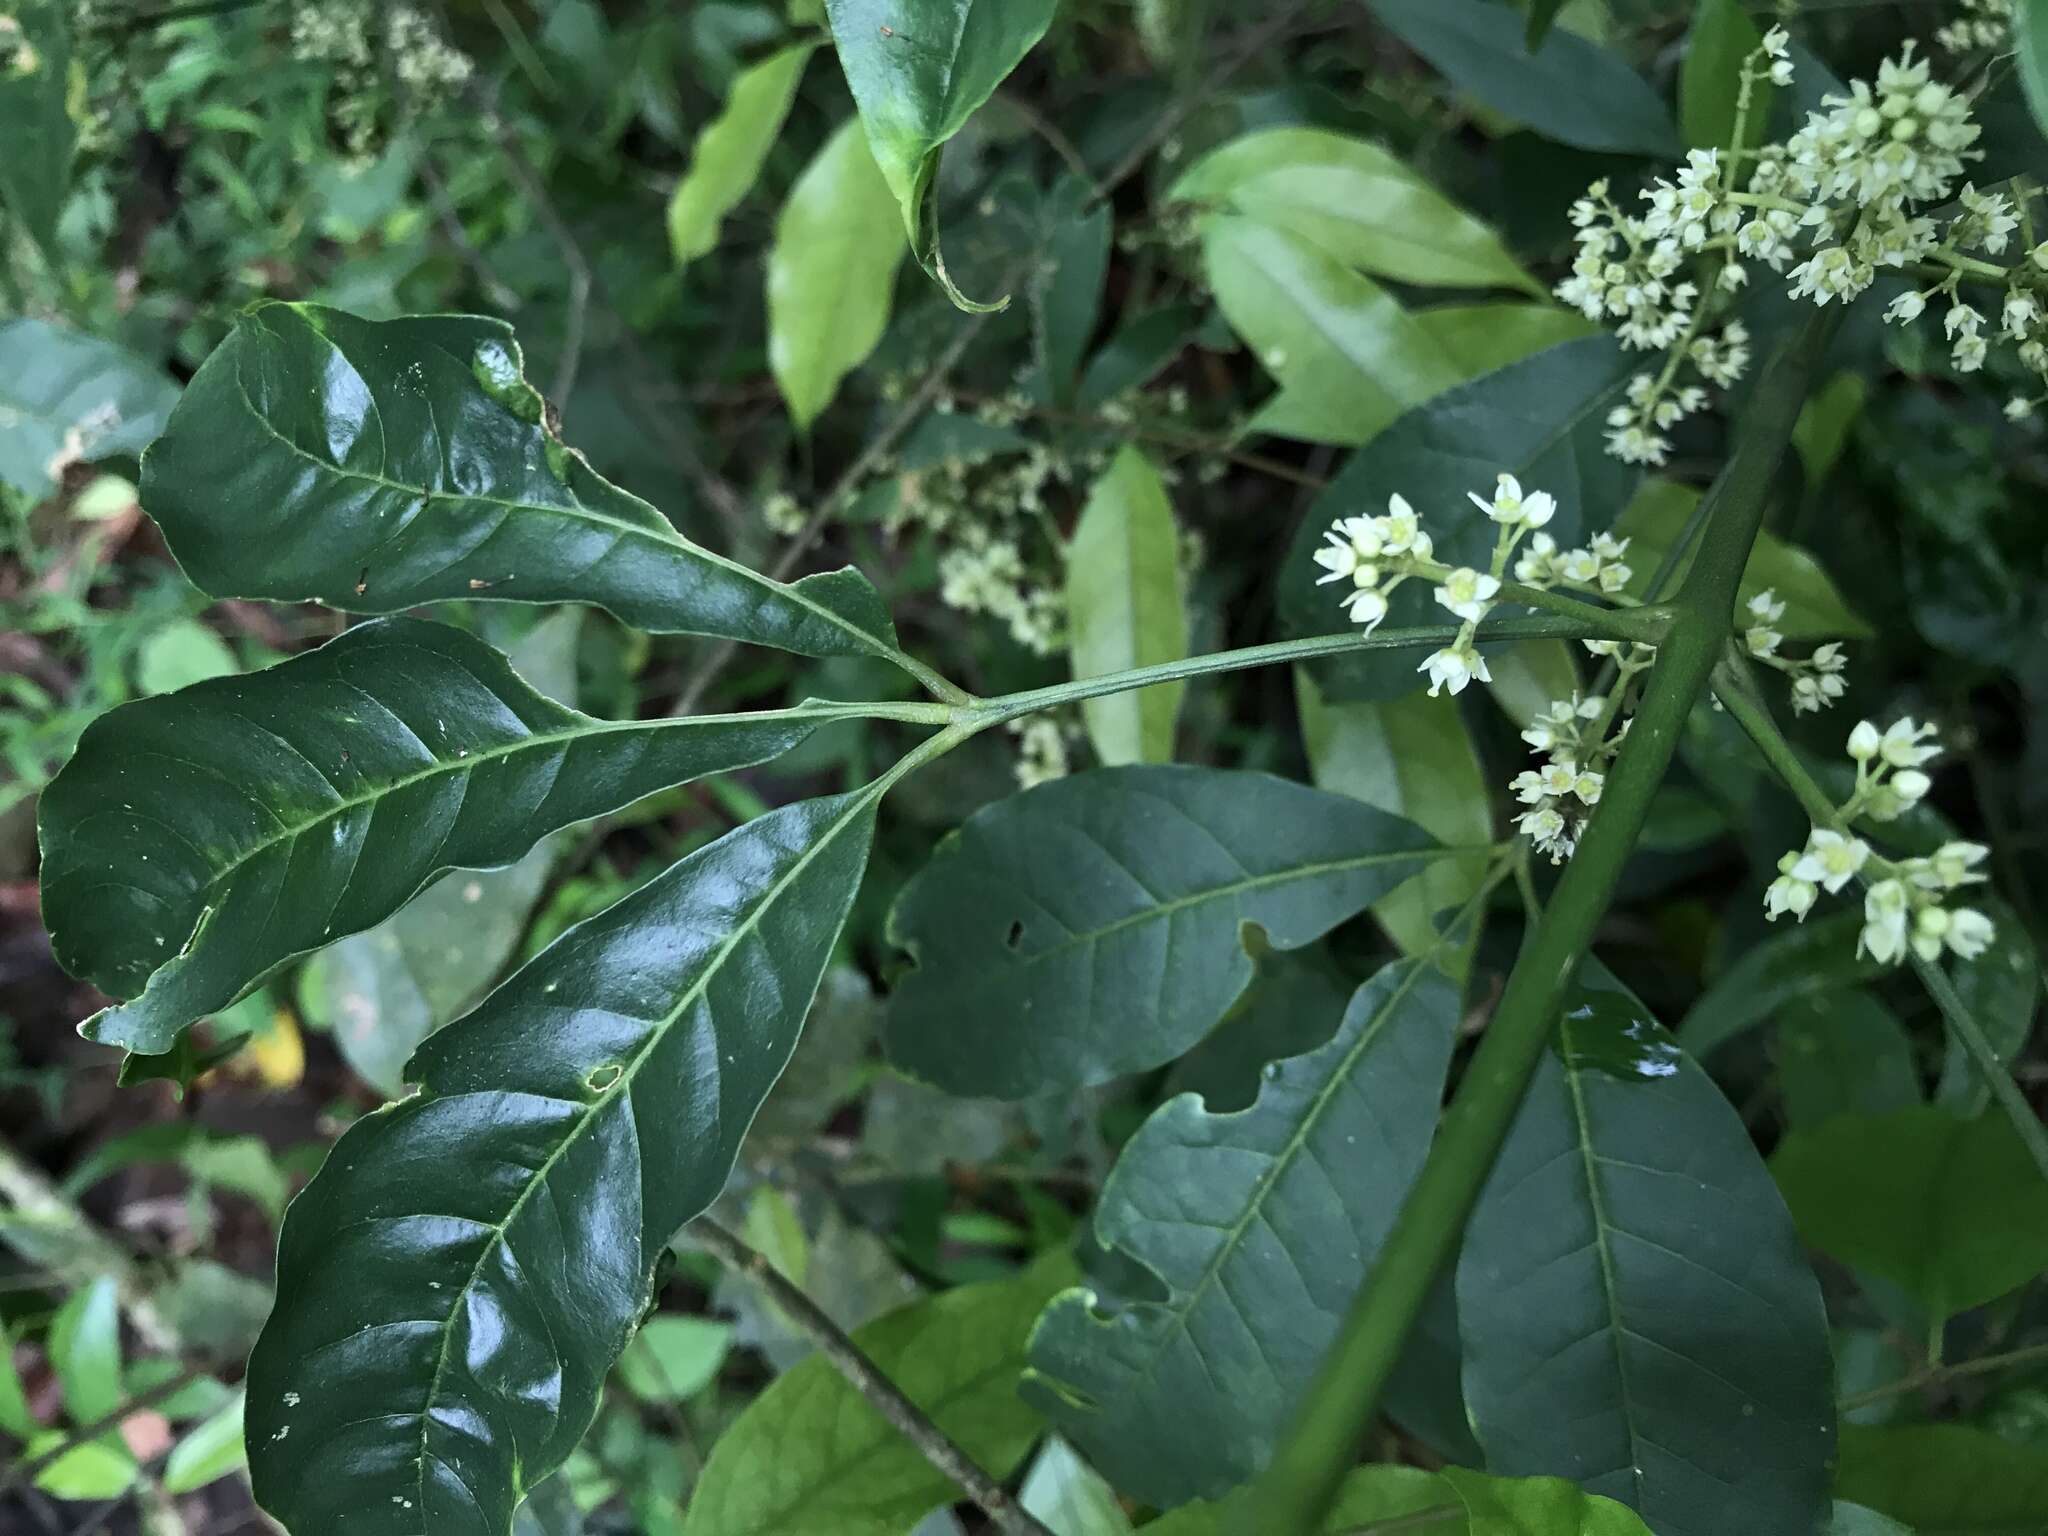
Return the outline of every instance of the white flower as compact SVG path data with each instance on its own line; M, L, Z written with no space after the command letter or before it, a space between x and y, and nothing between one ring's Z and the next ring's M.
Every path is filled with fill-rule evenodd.
M1943 888L1953 889L1965 884L1982 882L1986 877L1975 870L1988 856L1989 850L1985 845L1966 841L1951 841L1939 847L1927 862L1932 874Z
M1449 573L1442 584L1434 590L1435 600L1459 618L1468 622L1476 622L1485 617L1492 607L1491 599L1500 591L1500 582L1492 576L1467 567L1462 567Z
M1523 770L1511 781L1509 787L1522 804L1535 805L1549 797L1549 792L1543 776L1534 770Z
M1462 648L1455 646L1442 648L1428 656L1416 669L1427 673L1430 681L1429 694L1435 698L1444 687L1453 695L1460 693L1472 680L1491 681L1484 658L1468 645Z
M1573 791L1582 802L1590 806L1599 803L1604 786L1604 775L1588 770L1578 774L1573 785Z
M1779 860L1779 876L1771 882L1765 894L1766 917L1772 921L1790 911L1801 923L1817 898L1817 888L1815 883L1799 878L1793 871L1801 855L1789 851Z
M1855 726L1849 736L1846 750L1850 757L1860 763L1867 763L1878 756L1881 748L1881 739L1877 729L1871 721L1863 720Z
M1916 803L1926 795L1931 786L1931 781L1925 773L1914 768L1899 772L1890 779L1888 787L1908 806Z
M1884 317L1888 323L1909 323L1917 319L1924 313L1926 306L1925 296L1917 292L1908 292L1896 296L1887 308Z
M1533 491L1525 495L1516 477L1503 473L1498 476L1494 495L1490 502L1475 492L1468 492L1469 499L1492 520L1505 526L1518 526L1533 529L1542 527L1554 518L1556 507L1555 499L1544 491Z
M1409 550L1413 545L1420 531L1419 517L1404 497L1397 493L1389 496L1389 511L1380 521L1383 545L1386 552L1396 554Z
M1747 607L1754 620L1761 624L1775 624L1784 616L1785 604L1775 598L1774 589L1766 589L1754 595L1747 603Z
M1881 965L1893 963L1903 956L1906 945L1906 929L1909 900L1906 888L1895 878L1874 884L1866 894L1864 908L1865 924L1859 936L1858 955L1868 954Z
M1936 904L1922 907L1915 917L1910 942L1915 952L1924 960L1933 961L1939 958L1943 947L1943 940L1951 925L1951 914Z
M1805 848L1786 873L1798 879L1824 886L1830 894L1838 893L1863 867L1871 851L1865 841L1829 829L1813 828Z
M1349 580L1358 568L1360 556L1349 538L1334 528L1326 533L1326 544L1314 552L1314 561L1328 573L1316 579L1319 585L1341 580Z
M1745 631L1745 643L1751 655L1759 657L1768 657L1774 655L1782 642L1783 636L1779 631L1763 626L1754 626Z
M1996 940L1996 926L1989 917L1976 909L1962 908L1953 910L1949 915L1950 920L1944 938L1948 948L1964 960L1975 960Z
M1941 749L1938 744L1922 746L1921 742L1935 737L1938 729L1932 724L1917 724L1909 715L1895 722L1884 731L1877 750L1887 764L1901 768L1918 768L1939 754Z
M1368 633L1376 627L1387 617L1388 604L1384 595L1373 588L1364 588L1353 593L1346 600L1347 615L1352 622L1363 625Z
M1540 771L1539 776L1547 795L1560 798L1572 794L1578 777L1578 770L1571 758L1555 758Z

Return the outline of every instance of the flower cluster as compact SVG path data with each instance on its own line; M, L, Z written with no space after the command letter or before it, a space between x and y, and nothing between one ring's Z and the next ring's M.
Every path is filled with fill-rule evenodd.
M1749 364L1749 348L1739 322L1720 323L1754 263L1787 277L1791 294L1819 305L1856 299L1886 270L1925 274L1931 285L1899 296L1886 312L1892 322L1912 322L1939 300L1952 360L1961 372L1982 367L1993 338L2015 343L2021 363L2048 383L2048 242L1999 263L2025 222L2025 209L1963 180L1980 134L1965 96L1935 80L1910 41L1869 80L1829 96L1790 139L1753 149L1693 150L1673 180L1656 180L1642 193L1639 212L1625 212L1599 181L1570 210L1579 249L1572 274L1556 292L1590 318L1611 323L1625 347L1666 354L1660 368L1637 376L1609 418L1608 451L1629 462L1662 464L1670 450L1669 429L1707 404L1708 387L1732 384ZM1742 145L1759 86L1790 82L1789 38L1774 27L1743 67L1734 143ZM2006 8L1996 0L1979 0L1966 24L1971 39L1992 34ZM1964 280L1998 289L1994 320L1959 296ZM2013 400L2008 413L2022 417L2048 398L2045 391ZM1955 203L1945 225L1929 210Z
M1071 771L1066 733L1056 719L1047 714L1032 714L1010 722L1007 728L1018 740L1018 757L1013 769L1019 788L1027 790L1045 782L1065 777Z
M1775 627L1784 617L1785 605L1771 588L1754 595L1746 604L1751 622L1743 631L1744 646L1752 658L1787 675L1791 681L1791 699L1794 713L1814 713L1831 706L1845 691L1846 658L1839 643L1831 642L1819 645L1806 658L1796 658L1782 653L1783 633Z
M1857 951L1884 965L1898 963L1909 951L1932 963L1946 951L1966 960L1978 958L1997 937L1994 922L1978 909L1948 904L1953 892L1985 880L1978 868L1988 855L1984 845L1960 841L1946 842L1930 856L1889 861L1851 831L1815 826L1803 848L1785 853L1765 894L1766 916L1773 921L1788 912L1802 922L1822 890L1837 895L1855 877L1865 879L1864 920ZM1883 822L1896 819L1925 796L1931 784L1923 767L1940 753L1934 728L1906 717L1881 732L1870 721L1859 722L1849 737L1847 751L1857 768L1856 786L1834 818L1845 828L1862 818Z
M1542 768L1520 772L1508 787L1525 809L1516 817L1516 828L1557 863L1573 853L1588 810L1599 801L1604 785L1604 768L1613 748L1603 740L1607 700L1598 696L1582 698L1575 694L1568 700L1554 702L1522 732L1524 740L1547 757Z
M1536 532L1514 566L1514 578L1525 585L1545 589L1562 586L1611 597L1625 592L1634 571L1623 559L1630 541L1601 531L1586 546L1561 552L1548 534Z
M410 4L375 7L363 0L331 0L324 4L300 4L292 14L290 33L293 56L332 68L335 84L330 96L334 119L352 155L366 158L378 149L383 94L380 64L386 60L398 89L397 109L403 119L436 108L469 80L474 68L471 58L447 42L425 10Z
M2006 52L2010 47L2011 0L1960 0L1961 16L1939 28L1935 35L1936 44L1949 53L1965 53L1980 49L1998 53Z
M1524 492L1514 475L1500 474L1491 499L1469 492L1470 500L1499 528L1490 570L1445 566L1434 561L1434 546L1412 506L1399 494L1391 495L1385 515L1340 517L1326 533L1326 541L1313 558L1326 571L1317 584L1346 583L1340 600L1352 621L1372 630L1387 617L1389 595L1407 580L1418 577L1435 582L1434 600L1462 622L1453 643L1431 654L1418 668L1429 676L1431 697L1445 689L1458 694L1475 679L1491 680L1485 661L1475 648L1476 627L1499 601L1506 564L1520 540L1551 522L1558 506L1547 491Z

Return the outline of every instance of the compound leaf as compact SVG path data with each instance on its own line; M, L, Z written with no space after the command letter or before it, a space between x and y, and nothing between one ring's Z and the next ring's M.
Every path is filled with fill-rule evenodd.
M787 806L742 825L555 942L464 1018L427 1040L408 1068L420 1093L356 1122L288 1212L279 1246L277 1303L249 1364L247 1436L258 1501L299 1536L506 1536L519 1500L563 1462L593 1419L605 1378L649 1304L657 1262L673 1233L719 1194L753 1115L787 1061L860 882L872 836L876 786Z
M1169 1061L1207 1034L1250 980L1254 967L1239 937L1244 923L1259 923L1277 949L1298 948L1354 915L1446 851L1416 825L1363 804L1256 772L1163 764L1099 769L1060 779L989 806L969 819L905 887L890 917L890 936L918 962L891 999L884 1029L889 1053L902 1068L956 1094L1011 1098L1096 1083Z
M355 627L328 644L262 671L210 681L116 708L93 722L40 801L43 913L59 960L121 1002L86 1021L87 1038L150 1055L170 1050L181 1028L228 1003L288 958L378 924L444 868L504 866L521 858L547 833L696 777L773 758L804 738L820 719L802 712L608 723L551 702L527 685L495 650L464 632L420 620L390 619Z

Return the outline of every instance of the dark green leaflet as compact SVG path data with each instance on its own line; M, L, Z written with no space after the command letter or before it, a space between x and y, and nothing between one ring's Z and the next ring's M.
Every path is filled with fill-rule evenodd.
M465 632L419 620L393 619L362 625L320 648L259 672L215 680L119 707L94 722L40 801L43 911L60 962L124 1002L87 1021L89 1038L148 1054L168 1050L183 1026L225 1005L284 960L380 922L442 869L512 864L547 833L701 775L767 760L790 748L832 712L690 718L648 723L600 721L549 701L522 681L499 653Z
M243 313L232 336L204 363L144 464L141 496L189 576L212 595L320 601L352 612L389 613L452 597L595 603L643 630L718 636L812 655L867 654L899 660L887 611L872 587L851 568L784 585L691 543L651 506L606 481L547 427L545 404L522 376L519 348L503 322L459 315L372 321L316 305L265 303Z
M249 1364L247 1426L257 1498L297 1536L505 1536L518 1500L564 1461L593 1418L603 1381L647 1305L657 1258L674 1231L715 1199L757 1108L787 1061L863 874L881 782L849 795L788 805L741 826L550 946L469 1014L425 1042L408 1069L421 1092L354 1125L288 1214L279 1251L277 1305Z

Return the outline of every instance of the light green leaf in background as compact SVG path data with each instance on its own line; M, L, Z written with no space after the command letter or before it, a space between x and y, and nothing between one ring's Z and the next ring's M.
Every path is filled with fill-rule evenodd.
M1533 51L1526 46L1529 28L1514 7L1487 0L1369 0L1375 17L1464 91L1488 107L1550 139L1583 149L1675 157L1681 146L1662 99L1622 58L1566 30L1552 28Z
M785 121L809 57L819 44L813 39L787 46L743 70L733 82L724 107L697 137L689 167L678 183L667 207L667 226L677 266L684 266L715 249L724 216L752 189Z
M1096 1206L1095 1230L1102 1247L1155 1276L1166 1297L1112 1294L1103 1280L1054 1300L1033 1335L1027 1393L1121 1490L1156 1506L1220 1496L1260 1471L1328 1346L1428 1150L1457 1029L1459 992L1427 963L1410 960L1389 964L1356 992L1334 1039L1314 1052L1266 1067L1257 1100L1247 1110L1214 1115L1193 1095L1178 1096L1156 1110L1123 1150Z
M1693 13L1679 76L1680 123L1687 143L1696 148L1734 149L1738 99L1746 60L1760 48L1762 33L1738 0L1702 0ZM1766 78L1750 85L1751 97L1741 149L1753 149L1763 141L1770 123L1771 104L1777 88Z
M348 612L394 613L446 599L592 603L649 632L705 634L812 655L870 655L904 665L886 609L871 585L850 569L783 584L689 541L662 512L604 479L555 432L546 402L523 376L520 347L502 320L439 314L374 322L322 305L264 302L238 315L234 332L202 364L143 463L141 497L189 578L210 596L319 601Z
M1053 1435L1046 1440L1022 1482L1019 1493L1019 1505L1045 1525L1053 1536L1130 1536L1132 1526L1110 1485L1063 1440Z
M1015 1098L1089 1085L1171 1061L1213 1028L1254 973L1239 930L1256 922L1278 949L1300 948L1387 893L1443 851L1419 826L1348 799L1255 772L1171 765L1099 769L1072 775L997 802L971 817L904 888L890 916L889 935L917 961L892 996L883 1031L891 1059L907 1071L954 1094Z
M23 1383L14 1363L14 1342L4 1329L0 1329L0 1431L23 1441L35 1433L38 1425L29 1408Z
M1838 1500L1833 1505L1831 1519L1821 1536L1917 1536L1912 1529L1867 1507Z
M1458 1493L1465 1506L1469 1536L1648 1536L1648 1527L1627 1505L1587 1492L1571 1481L1556 1477L1505 1479L1454 1466L1444 1468L1440 1475ZM1759 1526L1749 1536L1767 1536Z
M1188 623L1181 590L1179 534L1160 474L1137 448L1126 444L1092 489L1066 553L1066 593L1072 670L1077 679L1182 659L1188 654ZM1177 682L1082 702L1083 717L1097 756L1106 765L1170 762L1185 683Z
M2020 1054L2031 1035L2042 986L2038 959L2025 923L2009 903L1993 895L1979 895L1970 901L1995 921L1997 934L1991 946L1968 965L1955 968L1953 980L1956 991L2001 1061L2010 1062ZM1942 1070L1936 1089L1936 1101L1960 1116L1983 1114L1990 1102L1990 1090L1966 1052L1952 1034L1947 1039Z
M797 426L807 428L833 399L845 375L871 355L888 324L896 274L904 249L890 195L857 120L850 119L837 130L799 176L778 219L767 272L768 342L770 367Z
M1474 848L1474 852L1441 860L1374 904L1372 911L1402 950L1413 955L1436 944L1436 917L1461 907L1483 884L1489 859L1483 847L1493 836L1491 790L1455 700L1418 694L1380 703L1331 704L1323 701L1306 669L1296 669L1296 693L1304 747L1314 784L1411 820L1448 845ZM1476 930L1446 956L1453 975L1463 979L1477 940Z
M1811 1129L1794 1130L1779 1143L1770 1165L1806 1241L1830 1256L1902 1286L1936 1318L1944 1318L2005 1294L2048 1270L2048 1188L2009 1121L2000 1114L1965 1120L1938 1106L1914 1106L1881 1116L1839 1116Z
M406 618L361 625L270 668L123 705L97 718L40 800L43 910L59 960L123 1002L96 1015L83 1026L89 1038L146 1053L165 1052L191 1021L224 1007L286 959L382 922L442 869L498 866L523 857L544 835L681 781L774 757L809 734L817 722L807 717L697 716L650 722L602 722L544 699L484 642L451 627Z
M1418 285L1474 288L1511 287L1542 296L1546 289L1514 260L1494 232L1386 150L1364 140L1318 128L1291 126L1259 130L1231 141L1201 158L1173 184L1168 196L1244 215L1258 224L1298 234L1358 272Z
M119 1306L116 1283L112 1277L102 1276L70 1294L51 1322L47 1351L60 1387L66 1412L75 1426L94 1422L113 1414L123 1403Z
M7 148L0 156L0 210L12 215L53 265L57 262L56 229L71 183L79 133L67 107L71 86L72 52L69 18L72 8L60 0L17 0L6 14L16 25L0 35L0 140Z
M1837 1489L1841 1497L1902 1522L1916 1536L2027 1536L2048 1529L2048 1452L2037 1445L2016 1444L1983 1429L1957 1424L1931 1424L1906 1427L1848 1427L1843 1431Z
M1053 0L826 0L834 45L860 112L875 161L895 198L916 259L959 307L972 311L1003 307L1008 296L986 305L962 296L947 275L940 249L934 185L942 146L958 132L1044 34L1055 11Z
M244 1438L244 1394L237 1392L230 1403L186 1432L171 1451L163 1470L164 1491L173 1495L191 1492L238 1470L247 1465Z
M117 344L32 318L0 320L0 480L35 498L49 492L68 463L138 454L162 430L179 398L179 387L157 364ZM20 159L19 145L11 145L0 161L2 167Z
M1441 350L1392 295L1302 235L1236 215L1210 214L1201 219L1205 272L1225 316L1281 389L1254 417L1253 430L1350 446L1367 441L1412 405L1459 382Z
M644 1402L663 1403L676 1402L696 1395L715 1379L735 1338L732 1324L716 1319L676 1314L658 1314L647 1321L624 1350L617 1367L619 1379L634 1396Z
M563 1464L590 1424L610 1370L646 1311L665 1245L723 1188L754 1112L787 1062L864 873L879 787L792 804L749 820L554 942L462 1020L430 1037L408 1068L421 1092L356 1121L290 1208L278 1252L278 1301L248 1366L249 1444L253 1484L262 1505L301 1536L503 1536L524 1493Z
M173 620L151 631L141 642L137 660L137 684L144 695L168 694L188 685L239 672L241 664L217 632L197 620L188 618Z
M1633 998L1596 971L1570 1001L1473 1213L1456 1269L1466 1403L1492 1472L1561 1475L1634 1508L1662 1536L1801 1536L1826 1515L1835 1426L1833 1370L1823 1300L1789 1217L1736 1109Z
M688 1507L685 1536L899 1536L934 1507L951 1501L958 1491L822 1357L811 1356L777 1379L718 1440ZM1064 1254L1051 1256L1009 1279L952 1289L888 1315L854 1332L854 1343L976 1461L996 1478L1007 1478L1044 1427L1018 1394L1026 1337L1040 1307L1074 1275Z
M36 1476L35 1487L59 1499L76 1501L117 1499L133 1486L139 1471L138 1465L116 1435L110 1434L68 1448ZM38 1457L64 1446L66 1436L54 1432L29 1441L22 1451L25 1457Z
M1437 1473L1406 1465L1379 1464L1361 1467L1348 1474L1330 1511L1319 1528L1321 1536L1483 1536L1650 1536L1649 1528L1626 1507L1558 1478L1504 1479L1455 1465ZM1225 1525L1228 1511L1255 1518L1252 1492L1221 1504L1190 1504L1143 1528L1147 1536L1225 1536L1228 1531L1257 1528L1255 1524Z
M1527 640L1502 648L1488 657L1492 675L1487 681L1488 691L1517 730L1525 729L1555 701L1568 699L1583 686L1578 656L1569 642L1548 640Z
M1461 379L1478 378L1560 343L1596 335L1597 327L1576 312L1554 305L1520 302L1492 302L1476 304L1439 306L1414 312L1416 323L1446 355Z
M2048 0L2012 0L2013 49L2024 91L2035 122L2044 134L2048 134Z
M1769 588L1786 607L1785 615L1775 626L1788 640L1869 639L1876 633L1867 621L1851 608L1825 569L1811 553L1764 530L1754 543L1738 592L1742 602ZM1644 482L1613 531L1631 540L1627 561L1635 572L1629 591L1640 599L1647 596L1649 582L1666 553L1676 544L1702 494L1698 488L1654 477ZM1666 591L1672 591L1690 568L1691 556L1680 563Z

